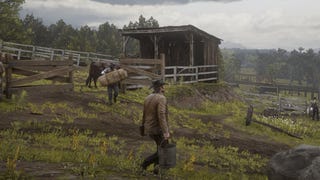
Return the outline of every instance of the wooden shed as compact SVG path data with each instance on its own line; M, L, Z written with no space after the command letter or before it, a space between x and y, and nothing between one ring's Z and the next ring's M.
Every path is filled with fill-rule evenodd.
M218 50L221 39L214 36L204 31L199 29L192 25L185 25L181 26L170 26L155 28L122 29L120 31L124 39L123 49L123 53L126 58L127 56L127 45L130 38L138 39L140 46L140 58L151 58L158 59L161 53L165 55L165 66L190 66L213 65L218 65Z

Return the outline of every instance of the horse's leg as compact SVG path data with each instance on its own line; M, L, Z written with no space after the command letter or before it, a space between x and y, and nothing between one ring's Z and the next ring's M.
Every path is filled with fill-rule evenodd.
M89 75L86 81L86 85L90 88L91 88L91 77Z
M88 86L89 84L89 75L86 80L85 85Z
M97 83L96 85L97 79L98 78L93 78L94 83L95 87L96 89L97 87Z

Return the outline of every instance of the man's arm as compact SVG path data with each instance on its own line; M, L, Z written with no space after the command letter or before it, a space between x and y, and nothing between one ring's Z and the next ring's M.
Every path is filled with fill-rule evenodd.
M167 139L170 137L169 129L167 119L167 101L165 97L164 96L159 99L159 103L157 109L158 107L158 116L159 122L164 138Z

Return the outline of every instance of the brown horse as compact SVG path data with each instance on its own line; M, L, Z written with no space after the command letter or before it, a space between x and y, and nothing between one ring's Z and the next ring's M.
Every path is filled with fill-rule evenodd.
M96 83L98 78L98 77L102 75L101 73L107 66L107 64L102 62L92 62L90 65L89 69L89 73L87 78L86 81L86 87L87 85L90 89L91 87L91 81L93 81L96 89L97 87Z

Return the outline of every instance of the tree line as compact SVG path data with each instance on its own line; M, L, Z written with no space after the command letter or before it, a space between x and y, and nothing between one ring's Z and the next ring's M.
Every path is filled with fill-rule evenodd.
M22 20L18 15L25 0L2 0L0 3L0 40L25 44L30 44L40 46L79 51L93 52L112 55L116 57L120 57L122 48L122 39L118 27L111 23L106 22L94 28L85 25L75 29L71 24L67 24L61 19L54 24L45 26L41 18L35 17L31 14L27 14ZM241 69L246 68L254 69L257 77L261 79L266 79L271 83L276 81L276 79L287 79L290 84L296 83L301 84L305 83L317 88L320 82L320 73L317 71L320 67L320 52L316 52L312 49L305 49L301 47L296 50L289 52L283 49L271 50L239 49L221 49L220 72L223 72L220 76L227 80L233 80L240 73ZM151 16L148 20L140 14L138 21L130 22L122 27L123 29L132 28L159 27L159 22ZM129 41L127 48L128 52L139 52L138 41Z
M259 81L265 80L270 83L275 83L281 79L285 79L288 84L305 85L311 86L314 88L319 88L320 79L320 75L319 71L320 67L320 51L318 52L312 49L305 49L301 47L300 48L289 51L283 49L259 50L253 49L249 50L243 49L226 49L222 50L224 60L224 64L225 68L224 75L225 79L230 81L235 80L236 76L240 73L242 69L253 69L255 74Z
M65 23L63 19L58 20L56 23L48 26L45 26L41 18L35 17L31 14L27 14L22 20L18 15L25 0L5 0L0 2L0 40L5 41L40 46L79 51L93 52L112 55L118 58L121 54L122 46L122 39L118 27L111 23L107 22L100 25L96 28L89 27L88 25L81 26L80 28L74 28L72 25ZM130 22L122 28L158 27L159 27L158 21L151 16L148 20L141 14L137 22ZM137 42L133 41L128 47L132 49L137 49Z

